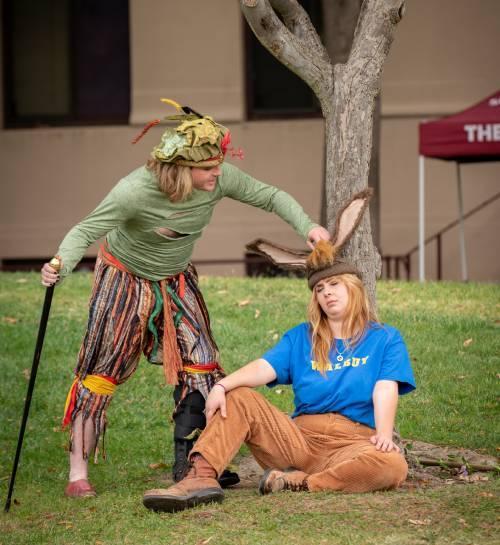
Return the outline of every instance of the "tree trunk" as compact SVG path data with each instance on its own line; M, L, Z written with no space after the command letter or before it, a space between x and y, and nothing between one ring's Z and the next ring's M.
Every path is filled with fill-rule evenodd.
M333 65L340 63L345 63L348 59L352 44L354 34L363 0L322 0L323 33L322 37L326 50ZM322 225L326 225L328 216L326 196L326 169L324 164L323 175L323 187L321 197L321 204L320 221ZM371 198L370 211L371 213L376 195ZM326 141L325 143L324 156L326 158ZM369 185L373 187L371 183Z
M363 1L359 0L322 0L323 28L323 42L333 64L346 63L349 57L355 31ZM380 237L379 204L379 190L380 186L379 178L380 128L380 94L376 99L373 121L372 148L368 184L374 191L370 204L370 216L372 237L375 245L379 246ZM323 186L320 220L322 224L327 224L326 179Z
M368 185L374 190L372 198L370 202L370 216L372 236L373 241L376 247L380 249L380 139L381 117L381 99L380 94L376 97L373 119L372 144Z

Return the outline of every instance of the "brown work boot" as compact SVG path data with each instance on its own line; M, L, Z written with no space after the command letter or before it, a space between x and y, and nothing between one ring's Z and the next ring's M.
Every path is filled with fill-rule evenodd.
M146 508L155 511L175 512L196 506L202 504L213 502L222 502L224 498L224 493L217 480L217 475L215 470L200 454L196 454L191 457L190 461L192 465L185 478L167 489L153 489L145 492L143 498L143 503Z
M259 483L259 490L260 494L264 495L285 490L296 491L308 491L307 479L309 475L303 472L296 470L290 470L282 471L278 469L270 468L265 471Z

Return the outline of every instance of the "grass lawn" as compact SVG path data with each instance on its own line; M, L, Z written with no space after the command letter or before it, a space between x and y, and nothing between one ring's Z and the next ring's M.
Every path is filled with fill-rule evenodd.
M60 431L60 419L85 324L92 276L77 272L56 289L45 344L38 375L10 512L0 516L0 545L42 544L59 545L276 544L409 544L490 544L498 542L498 480L493 476L474 484L453 484L430 488L420 487L366 495L285 493L260 498L254 488L244 487L230 490L224 503L175 514L153 514L142 507L142 491L160 485L172 462L171 388L164 385L162 369L143 360L132 380L119 388L109 412L109 426L106 438L107 461L91 467L91 478L99 493L98 497L72 501L61 496L67 477L66 434ZM401 399L397 427L404 438L469 448L496 456L499 436L498 386L500 374L500 286L444 283L422 285L409 283L381 282L378 289L380 319L399 328L406 339L418 383L417 391ZM288 279L210 278L201 280L225 368L228 372L261 355L284 331L304 320L308 291L303 280ZM0 408L0 493L3 506L14 456L44 293L37 274L1 273L0 278ZM261 391L284 411L291 411L293 396L288 387Z

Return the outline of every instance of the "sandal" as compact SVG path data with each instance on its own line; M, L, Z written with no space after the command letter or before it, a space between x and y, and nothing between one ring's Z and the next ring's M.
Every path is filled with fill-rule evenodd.
M79 497L91 497L96 496L96 492L92 485L88 481L87 479L80 479L75 481L69 482L65 489L64 496L74 498Z

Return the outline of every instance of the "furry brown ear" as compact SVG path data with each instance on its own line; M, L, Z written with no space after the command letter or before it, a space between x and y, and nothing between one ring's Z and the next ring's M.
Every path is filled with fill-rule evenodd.
M257 239L246 245L247 250L265 257L275 265L286 270L304 271L306 267L306 259L309 253L308 251L302 251L294 250L284 247L278 245L263 239Z
M318 242L314 251L310 254L309 267L315 269L323 268L334 262L336 254L349 239L361 220L363 214L373 193L372 189L368 188L354 196L342 209L338 214L332 243L325 241ZM310 253L309 251L294 250L280 246L264 239L257 239L246 245L247 250L265 257L275 265L286 270L301 271L306 270L306 261Z
M368 188L354 195L350 201L342 208L337 217L332 243L338 252L345 244L349 240L362 218L363 213L367 207L373 193L372 188Z

